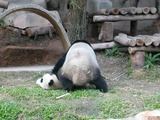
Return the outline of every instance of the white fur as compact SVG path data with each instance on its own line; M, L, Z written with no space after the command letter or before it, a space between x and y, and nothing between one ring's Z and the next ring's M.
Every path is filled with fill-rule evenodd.
M39 78L36 82L36 84L40 85L43 89L57 89L62 88L62 87L59 81L56 76L56 75L45 74L42 78ZM52 86L50 86L47 84L51 81L49 80L53 80L54 82ZM43 81L41 84L41 79L43 79Z
M84 85L88 82L92 80L93 80L94 75L96 71L95 70L100 67L99 66L97 61L96 56L92 48L88 44L81 42L80 42L72 45L68 52L66 56L66 58L61 70L62 74L66 76L71 80L72 80L73 84L78 85Z

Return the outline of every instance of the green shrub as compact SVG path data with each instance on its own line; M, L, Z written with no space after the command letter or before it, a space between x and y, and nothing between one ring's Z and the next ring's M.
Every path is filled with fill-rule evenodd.
M152 68L154 65L155 64L159 62L160 60L160 53L152 55L154 54L150 53L147 53L146 51L145 58L145 68Z

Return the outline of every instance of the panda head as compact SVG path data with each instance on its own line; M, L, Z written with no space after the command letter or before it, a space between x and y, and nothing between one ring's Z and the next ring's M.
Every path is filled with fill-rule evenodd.
M44 89L56 89L61 88L61 85L56 75L52 74L54 75L46 74L41 78L39 78L36 82L36 84L40 85L40 87L42 87Z

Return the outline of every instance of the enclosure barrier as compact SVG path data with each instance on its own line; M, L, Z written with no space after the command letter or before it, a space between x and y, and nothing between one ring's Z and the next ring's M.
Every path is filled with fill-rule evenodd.
M8 15L15 12L20 11L28 11L36 14L41 16L45 18L53 25L57 32L60 38L62 44L65 51L69 48L70 44L70 42L66 32L63 26L62 27L62 23L57 19L55 15L54 15L49 11L37 5L32 4L29 4L25 5L20 5L8 10L7 10L0 15L0 19L2 19Z

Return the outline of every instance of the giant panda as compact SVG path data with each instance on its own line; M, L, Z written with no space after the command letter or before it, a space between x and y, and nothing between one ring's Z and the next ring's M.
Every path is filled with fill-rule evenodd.
M102 75L101 74L100 70L96 57L95 53L91 45L85 40L76 40L70 47L67 51L67 52L63 54L61 58L59 58L59 59L52 70L52 74L51 75L47 75L47 77L43 76L41 83L43 84L41 87L45 84L42 83L46 83L43 81L47 81L48 85L52 86L55 84L59 85L57 86L53 86L58 88L62 87L65 90L69 91L73 91L74 90L91 84L95 85L96 89L98 89L102 92L107 92L108 90L107 84L106 83ZM49 79L53 81L52 84L48 84L51 82L46 79ZM57 82L60 82L60 84L57 84Z
M50 90L55 89L53 90L57 89L61 89L62 87L61 83L60 82L56 76L55 74L50 74L46 73L48 74L44 74L42 78L38 78L40 79L36 80L36 84L37 84L42 88L47 90L50 89ZM79 87L79 89L91 89L95 88L95 86L88 83L89 84L85 84L84 86Z

